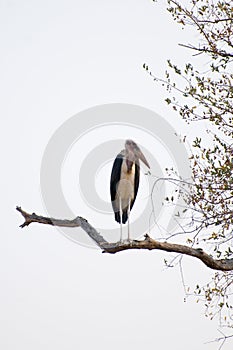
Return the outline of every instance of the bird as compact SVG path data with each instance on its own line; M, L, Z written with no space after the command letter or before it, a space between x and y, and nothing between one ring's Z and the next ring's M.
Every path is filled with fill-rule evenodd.
M128 241L130 241L130 233L129 220L130 212L133 206L138 192L140 176L140 159L149 169L150 166L142 152L136 143L130 139L125 140L125 147L116 157L113 164L110 181L110 190L112 207L115 215L115 219L120 225L120 242L122 242L122 224L124 224L128 221Z

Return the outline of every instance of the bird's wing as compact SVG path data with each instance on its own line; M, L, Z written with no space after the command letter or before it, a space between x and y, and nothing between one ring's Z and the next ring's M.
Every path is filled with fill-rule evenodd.
M110 187L111 199L114 212L115 212L119 211L119 207L117 202L114 200L116 199L117 185L120 180L121 172L121 168L123 160L123 154L121 153L119 153L115 159L112 170L110 182Z

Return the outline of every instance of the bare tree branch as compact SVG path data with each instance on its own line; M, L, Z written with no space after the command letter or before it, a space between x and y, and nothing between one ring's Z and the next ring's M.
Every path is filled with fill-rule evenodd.
M218 350L221 350L224 344L228 339L233 337L233 335L226 336L222 331L218 330L222 335L222 337L217 338L214 340L207 342L206 344L217 342L222 342L219 347Z
M218 50L216 53L216 50L210 49L207 47L206 46L202 47L196 47L192 45L182 44L180 42L179 46L197 51L200 53L207 53L216 54L222 57L233 57L233 53L230 53L223 50Z
M103 252L112 253L116 253L124 250L133 249L161 250L169 252L173 252L182 254L194 257L202 261L205 265L214 270L229 271L233 270L233 259L214 259L209 255L199 248L194 248L184 245L165 242L160 242L153 239L147 234L145 235L145 239L140 241L136 240L128 242L120 242L112 243L108 242L89 224L87 220L81 217L77 217L72 220L63 219L65 220L51 218L40 216L34 213L30 214L21 209L21 207L16 207L16 210L19 211L24 218L25 219L24 223L19 226L22 228L34 222L44 224L63 227L81 227L96 243L102 250Z
M76 217L75 219L71 220L64 219L64 220L40 216L34 213L30 214L26 212L20 207L17 206L15 209L21 213L25 220L25 222L19 227L23 228L34 222L50 225L62 227L68 227L72 228L77 227L81 227L97 244L101 249L105 244L109 243L87 222L87 220L81 217Z

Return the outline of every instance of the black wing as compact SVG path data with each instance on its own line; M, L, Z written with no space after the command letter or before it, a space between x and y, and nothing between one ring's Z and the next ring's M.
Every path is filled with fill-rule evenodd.
M115 220L120 223L120 216L119 209L119 205L116 200L117 185L120 180L122 163L124 157L122 153L119 153L115 159L112 170L111 174L110 185L110 189L112 205L115 216Z

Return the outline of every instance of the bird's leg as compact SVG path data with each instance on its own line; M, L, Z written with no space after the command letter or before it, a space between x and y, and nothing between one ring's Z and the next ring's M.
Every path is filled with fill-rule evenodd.
M131 201L129 198L128 209L128 241L130 241L130 221L129 223L130 215L130 205Z
M122 244L123 239L122 241L123 236L122 238L123 235L122 234L122 214L123 216L122 210L122 206L121 197L119 197L119 202L120 216L120 241Z

